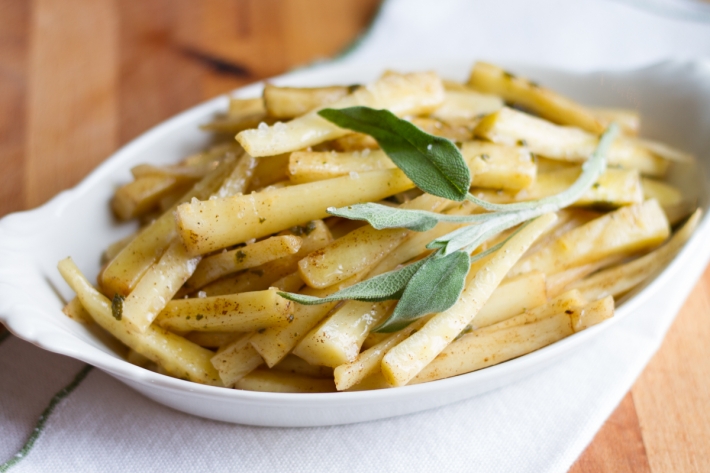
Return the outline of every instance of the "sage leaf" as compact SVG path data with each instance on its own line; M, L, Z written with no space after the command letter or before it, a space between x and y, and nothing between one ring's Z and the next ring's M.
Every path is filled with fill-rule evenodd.
M417 318L432 313L444 311L456 303L465 285L466 277L470 268L470 255L462 250L444 257L436 255L427 259L424 263L410 279L404 291L391 316L383 323L377 327L374 331L387 333L400 330Z
M427 258L403 267L374 277L348 287L322 298L302 294L283 292L277 293L282 297L306 305L314 305L349 299L372 302L379 302L389 300L395 300L400 298L404 289L412 277L422 265L426 262Z
M409 122L399 118L387 110L377 110L366 107L352 107L341 109L325 109L318 111L319 115L340 127L367 134L373 137L393 162L424 192L451 200L460 201L465 199L471 183L470 171L457 147L450 140L428 134Z

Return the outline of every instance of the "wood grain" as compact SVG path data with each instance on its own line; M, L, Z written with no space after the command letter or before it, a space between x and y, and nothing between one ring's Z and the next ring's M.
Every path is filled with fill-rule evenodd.
M646 473L651 472L632 394L628 393L597 435L595 439L571 469L570 473L606 472L623 473Z
M39 204L78 181L119 146L172 115L202 101L246 84L339 52L366 28L380 0L138 0L0 0L0 215ZM658 352L635 385L572 469L573 473L604 472L710 472L710 367L710 269L693 291Z
M693 291L668 333L661 348L636 383L632 390L652 471L710 472L710 342L710 267L705 272L698 286L701 290Z
M117 116L117 27L115 3L111 0L36 0L33 4L33 11L30 29L28 117L25 186L25 202L28 207L39 205L60 191L74 185L116 148Z
M0 209L0 216L10 212L22 209L24 205L25 138L25 104L27 88L27 62L29 43L28 31L30 22L31 4L23 0L1 0L0 5Z

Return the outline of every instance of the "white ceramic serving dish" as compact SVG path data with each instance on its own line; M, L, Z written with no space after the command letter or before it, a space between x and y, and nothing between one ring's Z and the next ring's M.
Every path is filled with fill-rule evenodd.
M314 394L288 394L249 392L200 385L150 372L124 361L92 332L60 313L64 302L74 296L56 270L56 262L70 254L91 280L97 276L100 254L107 244L129 233L134 227L113 221L107 206L116 185L129 181L131 166L142 162L169 163L201 148L210 140L197 126L228 106L224 95L189 110L161 124L119 150L75 188L61 193L39 209L7 216L0 223L0 320L17 336L47 350L67 355L98 367L153 400L187 413L222 421L265 426L313 426L343 424L379 419L425 410L468 398L521 379L556 361L633 312L664 306L664 293L684 298L710 258L710 221L706 215L695 235L665 271L618 308L615 318L529 355L480 371L440 381L395 389L365 392ZM710 63L669 62L630 72L574 74L519 65L510 68L588 104L638 108L643 118L643 134L697 154L701 170L674 165L670 179L696 198L701 206L707 209L709 183L706 170L710 164ZM348 84L370 81L392 64L355 67L337 64L301 71L273 79L274 83L288 85ZM401 65L400 70L436 69L445 77L464 79L471 64L429 64ZM260 91L260 83L236 91L236 96L256 96Z

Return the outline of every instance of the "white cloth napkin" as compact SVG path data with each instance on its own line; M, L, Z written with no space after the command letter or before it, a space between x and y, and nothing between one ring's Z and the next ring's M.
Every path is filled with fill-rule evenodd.
M0 342L0 463L10 459L12 472L32 471L74 472L85 471L247 471L251 472L390 471L564 472L570 467L633 383L659 345L690 287L680 287L653 313L635 313L559 363L520 382L470 400L423 413L356 425L300 429L257 428L209 421L179 413L148 400L98 370L83 371L83 363L40 350L10 335ZM670 57L710 57L710 14L701 6L690 16L688 1L618 2L583 0L537 0L422 1L392 0L386 2L373 26L357 48L339 61L361 61L422 58L436 56L459 61L479 59L526 62L583 70L635 67ZM43 424L35 430L39 418Z

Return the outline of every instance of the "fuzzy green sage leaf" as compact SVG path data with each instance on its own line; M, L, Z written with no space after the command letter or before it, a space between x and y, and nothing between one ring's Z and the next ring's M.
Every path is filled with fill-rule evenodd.
M414 320L424 315L443 311L455 304L464 288L467 274L470 268L470 255L462 250L444 257L436 256L428 258L425 262L410 279L404 291L391 316L382 324L373 330L379 332L392 332L402 329Z
M373 137L388 156L420 189L430 194L456 201L463 201L467 196L471 181L470 171L457 147L450 140L428 134L409 122L399 118L387 110L377 110L366 107L351 107L342 109L325 109L318 111L319 115L340 127L367 134Z

